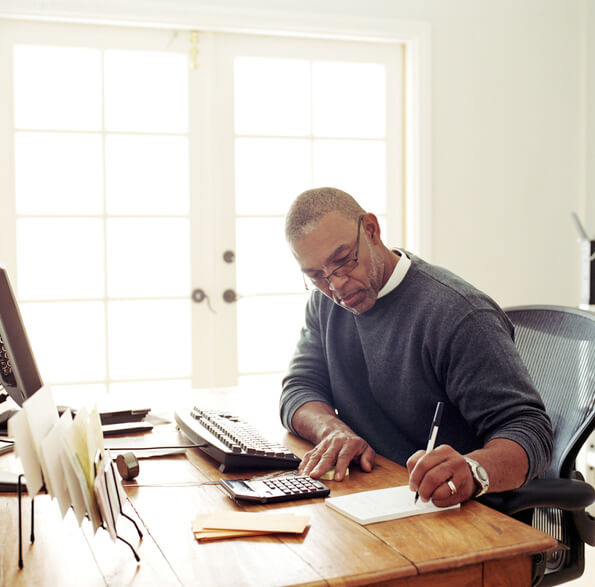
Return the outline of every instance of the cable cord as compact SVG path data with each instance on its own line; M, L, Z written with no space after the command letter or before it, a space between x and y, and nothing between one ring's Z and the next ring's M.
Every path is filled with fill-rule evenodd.
M177 449L196 448L200 448L204 447L209 446L208 442L203 444L180 445L168 446L152 446L120 447L115 447L107 446L106 449L113 451L127 451L150 450L170 450Z
M212 485L219 485L219 481L211 481L207 482L182 482L160 483L136 484L138 483L122 483L122 487L158 487L156 488L165 487L194 487Z

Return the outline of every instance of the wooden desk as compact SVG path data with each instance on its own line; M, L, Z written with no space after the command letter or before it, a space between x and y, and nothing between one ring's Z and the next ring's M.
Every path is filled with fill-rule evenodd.
M0 585L212 585L216 586L319 585L470 585L530 585L531 556L556 546L551 537L473 501L463 505L460 511L451 511L362 526L329 509L321 499L270 505L237 506L215 485L197 485L222 477L216 463L195 448L182 455L142 460L138 482L126 487L130 501L125 510L137 520L145 535L141 542L127 519L119 521L119 533L136 547L142 559L138 566L127 546L120 542L113 543L102 529L94 536L87 520L79 529L71 510L61 521L57 504L44 494L35 499L36 543L29 545L29 498L24 498L24 569L20 572L17 565L17 498L13 495L0 495ZM194 540L190 524L195 515L224 509L265 510L283 510L309 515L312 523L304 536L270 536L243 538L202 544ZM199 402L229 409L249 417L270 438L277 438L300 456L310 447L307 443L283 431L278 423L275 399L230 391L201 393ZM333 495L406 484L406 470L381 457L373 473L366 474L355 468L343 483L327 482ZM151 444L184 442L172 425L161 426L145 439ZM12 467L13 455L0 456L0 468ZM126 446L124 439L118 439L118 446ZM248 474L224 475L239 478Z

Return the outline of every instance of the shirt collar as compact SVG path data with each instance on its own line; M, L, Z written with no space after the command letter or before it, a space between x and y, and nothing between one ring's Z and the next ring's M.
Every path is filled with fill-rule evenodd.
M405 276L411 265L411 261L403 250L397 249L392 250L400 254L400 258L388 280L378 293L377 299L386 295L392 291L401 283Z

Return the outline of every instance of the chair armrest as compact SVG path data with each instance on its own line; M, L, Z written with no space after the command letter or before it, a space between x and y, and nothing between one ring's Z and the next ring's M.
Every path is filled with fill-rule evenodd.
M580 539L591 546L595 546L595 518L586 511L580 511L576 512L572 512L572 518Z
M582 510L592 504L595 500L595 490L589 483L576 479L535 479L523 487L515 490L499 493L488 494L479 499L480 502L506 514L511 515L521 511L538 507L553 507L569 511L575 511Z

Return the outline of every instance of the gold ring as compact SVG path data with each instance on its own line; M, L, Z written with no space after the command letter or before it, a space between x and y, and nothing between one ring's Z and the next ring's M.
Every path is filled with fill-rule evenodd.
M457 489L454 483L449 479L447 482L447 484L450 490L450 494L451 496L457 493Z

